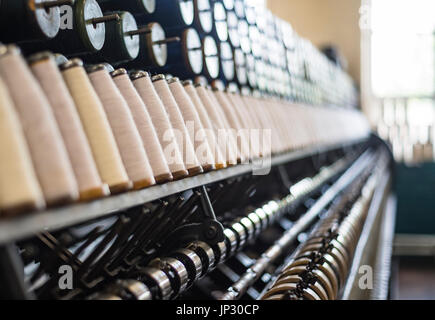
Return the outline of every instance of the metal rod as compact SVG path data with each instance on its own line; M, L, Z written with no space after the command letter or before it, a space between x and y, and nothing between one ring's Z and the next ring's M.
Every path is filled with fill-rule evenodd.
M89 19L87 22L91 23L94 25L101 23L105 23L106 22L115 20L118 21L120 20L120 18L119 14L111 14L109 15L96 18Z
M0 247L0 283L2 284L0 287L0 299L26 300L30 300L34 299L34 295L29 291L24 280L24 267L21 259L18 253L18 250L14 244L8 244Z
M150 33L151 31L151 29L147 26L139 28L136 30L134 30L126 32L125 35L132 36L142 34Z
M169 38L157 41L155 41L154 40L153 45L159 45L166 44L172 42L177 42L181 41L180 37L171 37Z

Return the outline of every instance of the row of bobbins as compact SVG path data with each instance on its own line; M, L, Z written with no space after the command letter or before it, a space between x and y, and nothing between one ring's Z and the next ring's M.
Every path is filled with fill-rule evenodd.
M346 201L336 205L331 210L332 214L328 215L311 233L309 239L298 248L290 262L279 275L272 286L265 293L262 297L263 300L332 300L337 299L344 285L351 266L353 255L366 218L369 205L376 186L377 175L373 173L361 188L354 188L346 197Z
M119 81L119 87L128 98L131 108L139 113L136 117L143 138L150 137L143 144L154 157L155 180L160 183L203 171L196 161L196 167L184 167L180 160L175 162L174 177L164 166L165 162L157 145L150 120L139 97L126 73L121 70L113 73L113 82L103 65L91 66L88 78L79 60L64 61L61 66L61 74L50 54L38 54L29 59L31 71L26 65L15 46L2 47L1 65L2 75L6 81L3 90L9 89L11 96L5 91L1 96L7 98L8 111L13 112L11 104L14 103L18 110L33 159L34 165L48 204L52 205L62 202L68 202L76 198L73 191L74 184L64 149L60 147L59 134L53 119L53 113L65 142L80 189L80 196L83 201L107 194L107 190L102 187L95 166L91 160L93 155L103 182L109 186L112 193L123 191L131 187L126 174L136 178L139 171L148 175L148 179L134 180L134 188L146 187L155 183L145 159L146 156L139 144L139 136L135 130L131 114L124 99L114 84ZM186 132L181 118L165 82L159 82L160 94L166 94L173 107L171 119ZM153 98L162 114L167 116L159 96ZM53 186L49 171L57 168L57 183ZM213 161L209 157L204 169L210 170L215 168ZM123 169L120 157L117 153L116 142L127 170ZM179 90L176 81L171 81L174 93ZM46 140L45 151L40 143L42 134ZM23 85L30 96L20 94ZM27 100L31 101L35 108L28 108ZM33 198L38 193L33 182ZM215 166L221 168L226 166L223 161ZM85 132L92 150L90 152L84 132ZM188 151L192 153L192 146L187 144ZM135 81L143 77L136 74ZM10 133L19 132L18 127ZM158 76L155 81L165 79ZM53 110L52 114L47 106L51 106ZM160 127L161 123L156 123L156 128ZM22 167L30 168L28 164ZM189 141L185 135L184 140Z
M151 78L147 72L139 71L128 74L123 68L111 72L105 64L89 66L86 71L79 59L66 60L57 55L58 67L51 53L37 54L29 58L30 68L26 63L15 46L1 46L0 63L0 74L5 83L3 98L10 114L16 109L22 128L17 123L9 135L21 136L22 148L9 152L7 161L2 162L5 172L22 171L27 173L15 182L16 186L25 184L25 188L10 188L11 192L1 202L11 202L1 207L5 211L23 206L35 209L42 207L41 190L48 205L55 205L79 200L91 200L112 193L122 192L133 188L138 189L216 169L308 145L330 142L340 139L344 133L349 137L365 135L367 130L360 115L355 112L343 113L333 118L334 112L319 108L315 113L310 108L290 105L282 102L245 96L229 91L225 91L216 83L213 90L200 84L194 85L189 81L181 82L176 78L165 79L162 74ZM299 121L294 121L295 127L289 126L286 120L287 109L291 109L305 121L305 128L298 126ZM252 129L272 132L272 140L254 140L248 132ZM197 135L202 131L206 132L203 143L197 144ZM186 130L187 121L194 123L194 130ZM336 126L328 121L342 122L344 127ZM323 130L317 127L328 129L329 136L322 135ZM218 139L223 130L228 139ZM34 181L35 172L41 191ZM22 140L21 128L28 148ZM6 187L10 180L5 178L4 182ZM14 122L17 118L13 117L7 121ZM14 157L21 159L17 162Z

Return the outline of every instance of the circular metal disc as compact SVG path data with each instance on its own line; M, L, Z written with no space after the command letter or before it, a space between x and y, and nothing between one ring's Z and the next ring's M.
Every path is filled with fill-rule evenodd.
M213 27L213 14L212 9L210 4L210 0L196 0L194 1L196 20L197 18L197 23L202 31L203 32L207 34L211 32Z
M78 16L83 19L82 23L85 25L87 38L92 46L98 51L103 47L105 39L105 23L99 23L94 25L90 20L94 18L98 18L103 16L102 11L96 0L84 0L83 14Z
M228 39L228 34L227 15L224 6L221 2L215 2L214 4L213 11L215 28L217 36L220 41L227 41Z
M185 56L188 67L193 73L198 75L202 72L203 68L203 63L202 44L199 35L195 29L190 28L184 32L183 36L183 40L184 48L183 52Z
M34 0L35 12L35 17L38 24L42 32L46 37L50 39L55 37L59 31L60 25L60 11L59 7L53 7L47 10L43 8L38 7L37 4L45 2L49 2L42 0ZM54 1L50 0L48 1ZM17 22L20 23L22 22Z
M122 26L124 37L125 46L127 50L132 58L133 59L137 58L140 48L140 40L139 35L135 35L131 36L130 35L126 35L127 32L137 30L137 24L135 19L131 13L127 12L123 12L121 16Z
M143 7L146 12L146 13L151 14L155 12L156 8L156 0L141 0Z
M178 4L180 9L180 13L183 20L186 25L190 25L193 23L194 17L194 5L193 0L178 0Z
M164 44L155 44L155 42L163 40L166 38L165 32L160 24L156 23L150 23L149 26L151 32L146 35L147 41L146 40L147 46L147 50L149 50L149 55L154 62L157 66L162 67L166 65L168 56L167 44L163 43Z
M203 39L203 44L202 42L203 47L204 67L205 71L209 77L209 78L214 79L218 78L219 72L219 60L218 49L215 40L210 36L208 36Z
M234 78L234 64L233 53L231 47L231 45L227 42L221 42L220 45L220 57L222 72L224 76L227 81L232 81Z

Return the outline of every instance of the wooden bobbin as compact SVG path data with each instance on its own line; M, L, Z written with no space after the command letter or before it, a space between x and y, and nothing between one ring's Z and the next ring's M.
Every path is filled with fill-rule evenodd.
M198 95L191 80L188 80L183 82L184 89L191 99L194 106L199 116L206 133L208 142L211 149L213 153L215 158L214 160L216 169L221 169L226 167L226 160L222 153L221 146L217 142L216 131L204 105Z
M228 124L226 123L226 119L224 119L219 111L219 107L216 107L207 90L203 85L198 84L196 87L196 91L208 114L213 123L218 144L227 162L227 165L236 165L238 162L238 155L237 146L233 136L229 130ZM226 132L226 136L222 135Z
M172 180L173 178L166 160L155 129L148 111L145 105L130 79L126 70L124 69L116 69L112 74L113 80L126 101L129 107L138 130L151 165L156 183L164 183Z
M92 153L75 105L52 54L48 52L45 52L34 55L28 59L34 75L39 82L49 101L64 141L78 185L80 196L80 200L85 201L105 196L109 194L109 190L107 185L103 185L93 158Z
M31 154L34 167L46 201L47 205L58 205L68 203L77 200L79 195L77 185L68 155L49 103L43 92L20 53L18 48L12 45L0 48L0 74L3 78L16 107L29 148Z
M290 137L286 146L287 150L292 150L296 149L300 147L299 138L302 130L301 123L299 122L297 117L293 117L293 113L295 116L299 113L295 112L295 108L294 105L288 104L281 104L280 112L286 114L287 116L286 118L289 125L285 126L288 136Z
M209 145L204 127L198 113L189 96L184 89L179 79L174 77L168 80L169 87L184 119L188 133L190 139L194 145L196 156L204 171L210 171L216 169L214 161L215 157Z
M265 128L261 119L263 117L258 114L254 105L256 102L252 97L245 94L240 95L241 104L245 107L245 112L250 115L252 124L255 129L260 130L260 138L258 148L260 149L258 150L260 157L268 156L268 150L270 150L270 145L269 147L264 144L264 136L266 128Z
M34 171L30 155L16 110L5 84L0 77L0 178L0 216L11 215L25 211L30 211L39 209L44 206L44 199Z
M125 169L111 128L102 104L91 83L83 67L82 61L78 59L73 59L62 65L61 68L63 77L77 108L80 117L102 180L105 183L109 186L111 193L117 193L126 191L132 187L132 183L129 179Z
M281 139L279 139L279 134L277 134L277 129L271 115L271 109L267 108L266 105L267 101L263 98L259 97L255 99L257 103L256 103L258 111L262 116L264 120L266 128L270 129L272 134L272 150L274 154L279 153L281 143L282 143Z
M262 119L263 117L256 111L256 107L253 105L256 105L256 101L252 97L245 94L241 94L240 98L242 102L245 107L246 113L250 115L255 129L260 130L259 151L260 158L261 157L269 156L271 153L271 146L269 141L264 139L268 138L265 137L267 129L264 126Z
M227 97L223 92L223 88L215 86L213 89L212 93L217 101L217 102L225 116L228 120L230 127L235 133L238 148L242 162L249 161L249 142L246 136L243 126L240 121L237 115Z
M182 154L175 138L172 126L163 104L155 90L149 74L143 71L138 71L131 74L132 81L135 87L142 99L149 113L160 142L163 151L170 170L173 177L176 180L186 177L189 174L184 164Z
M137 190L145 188L155 184L154 176L140 136L127 103L116 86L104 64L99 64L89 68L88 72L89 78L94 88L102 103L114 135L122 159L128 176L133 183L133 188Z
M189 173L189 176L193 176L203 172L203 170L196 156L192 141L191 141L183 118L179 108L170 90L164 75L157 75L152 78L155 89L161 100L162 101L168 115L171 123L176 133L177 145L182 146L183 152L183 158L185 166Z

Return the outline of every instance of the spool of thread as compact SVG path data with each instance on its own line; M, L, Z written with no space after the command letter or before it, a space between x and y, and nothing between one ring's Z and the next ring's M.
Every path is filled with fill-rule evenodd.
M122 159L128 176L133 183L133 189L142 189L155 184L154 176L140 136L135 124L132 114L125 100L116 86L105 66L101 64L89 67L88 72L89 78L94 88L102 103L114 135Z
M168 80L169 87L176 102L186 125L191 130L188 130L188 136L194 147L195 154L200 164L204 171L210 171L215 169L214 155L209 145L204 127L197 111L192 101L181 84L178 78L172 78ZM193 126L193 128L189 127L188 125Z
M227 120L224 116L220 111L220 108L212 98L212 96L210 93L203 85L197 84L196 88L198 95L213 123L216 131L215 132L219 146L223 153L227 161L227 165L235 165L240 160L238 153L237 144L233 134L230 130ZM226 132L226 139L221 139L223 138L219 136Z
M78 59L73 59L61 66L62 74L65 82L73 99L79 114L93 154L102 181L109 186L111 193L117 193L125 191L132 187L132 183L129 179L126 172L112 131L102 104L89 79L83 67L82 61Z
M246 112L251 115L251 119L252 119L254 124L254 128L257 128L261 130L259 144L259 150L260 156L269 156L271 151L271 146L268 140L263 140L263 135L266 134L265 130L269 129L265 125L263 121L262 122L263 117L257 108L257 101L247 92L243 93L242 91L242 96L240 97L244 103L246 108Z
M164 70L166 72L183 79L198 76L203 70L203 62L202 45L200 37L197 31L192 28L184 29L181 33L172 34L173 36L177 36L182 40L179 42L173 42L168 44L168 53L169 51L167 66Z
M136 59L126 64L127 68L142 68L146 67L151 70L162 68L166 65L168 57L168 51L167 44L173 42L178 42L182 40L178 37L167 38L165 32L159 23L152 22L131 33L133 35L137 35L139 38L140 53Z
M228 120L231 129L233 129L236 133L238 144L238 148L240 152L242 160L245 161L249 159L249 140L246 135L246 130L243 125L237 111L234 108L226 95L225 95L221 86L214 86L213 90L213 94L214 94L225 115Z
M3 80L0 77L0 150L2 150L0 154L0 216L13 215L25 211L30 211L39 209L44 206L44 199L34 171L30 155L15 107Z
M176 28L183 29L191 26L194 20L194 0L160 0L156 8L155 14L152 16L157 20L166 28Z
M2 0L0 3L0 38L5 42L25 42L42 41L52 39L58 34L60 27L60 11L59 6L63 5L72 4L72 0L57 1L33 0Z
M80 199L84 201L93 199L108 195L109 191L107 185L103 185L93 158L90 147L74 102L64 82L61 74L57 66L53 55L47 52L34 55L28 59L33 73L36 78L39 82L48 99L67 150L79 189Z
M17 47L11 45L0 47L0 73L9 90L20 119L29 148L36 173L46 201L48 205L56 205L71 202L78 199L78 188L68 156L48 100L21 55Z
M194 25L197 31L201 34L208 34L212 32L213 26L213 13L211 4L209 0L194 0Z
M272 130L273 127L270 126L266 114L260 104L259 105L258 97L250 96L245 96L241 98L243 98L246 102L247 107L249 112L256 118L260 128L264 131L267 130ZM266 144L263 144L264 140L260 138L260 144L262 155L266 156L270 155L273 151L273 146L276 142L271 141L271 145L266 142Z
M105 39L104 44L100 51L92 55L90 55L85 58L87 62L91 62L98 63L104 61L114 65L118 65L135 59L138 57L140 49L140 41L138 31L138 27L135 19L131 13L126 11L114 11L105 13L106 16L112 16L117 15L119 19L108 20L105 24Z
M176 135L177 143L183 151L182 153L185 166L191 176L201 173L203 170L196 156L192 141L191 141L183 118L179 108L170 90L164 75L157 75L152 78L154 87L162 102L169 117L173 129L176 130Z
M154 87L149 74L143 71L138 71L131 74L132 81L137 91L141 97L149 113L160 142L163 151L168 165L172 175L175 180L186 177L189 173L184 165L182 154L175 138L172 126L165 108Z
M260 158L260 149L259 140L258 140L250 134L255 132L253 131L261 129L256 126L251 114L249 113L243 100L239 92L235 89L229 88L226 92L229 101L232 105L234 110L238 117L242 125L246 130L246 137L248 140L250 145L249 154L250 158Z
M143 145L145 149L151 165L155 180L158 183L164 183L172 180L173 178L168 166L155 129L154 128L151 118L145 105L130 79L126 70L124 69L119 69L112 72L112 75L114 82L126 101L129 107L137 128L142 140Z
M220 66L220 74L219 79L220 79L225 82L229 82L234 80L235 73L235 69L233 53L231 46L228 42L222 42L219 44Z
M206 110L206 109L198 95L191 80L187 80L182 83L186 92L190 98L199 116L202 125L206 133L208 144L214 156L214 161L216 169L221 169L226 167L226 160L222 153L221 146L217 142L216 131L217 133L217 128L214 127L212 122Z
M213 12L213 21L214 19L212 34L216 41L219 42L224 42L228 41L228 33L227 16L225 8L223 3L218 1L215 1L212 6Z
M60 52L68 56L75 56L98 52L98 51L102 49L105 41L105 22L115 20L119 20L119 16L113 15L104 16L102 11L96 0L75 0L72 8L73 10L73 19L72 28L66 28L60 31L57 37L43 45L55 52Z
M99 0L99 3L103 10L106 11L124 10L128 11L132 13L138 17L147 17L155 12L156 8L156 0L121 0L123 1L115 0Z
M229 134L230 142L233 146L233 150L235 150L236 157L239 164L245 161L244 155L241 152L240 145L238 142L237 130L233 128L228 117L219 101L218 101L216 96L214 92L210 86L206 86L206 92L213 104L215 109L219 114L224 123L226 129ZM223 90L223 87L220 89Z
M202 39L203 67L204 65L203 71L203 75L210 81L217 79L219 75L220 71L220 64L218 48L215 40L211 36L207 36Z

